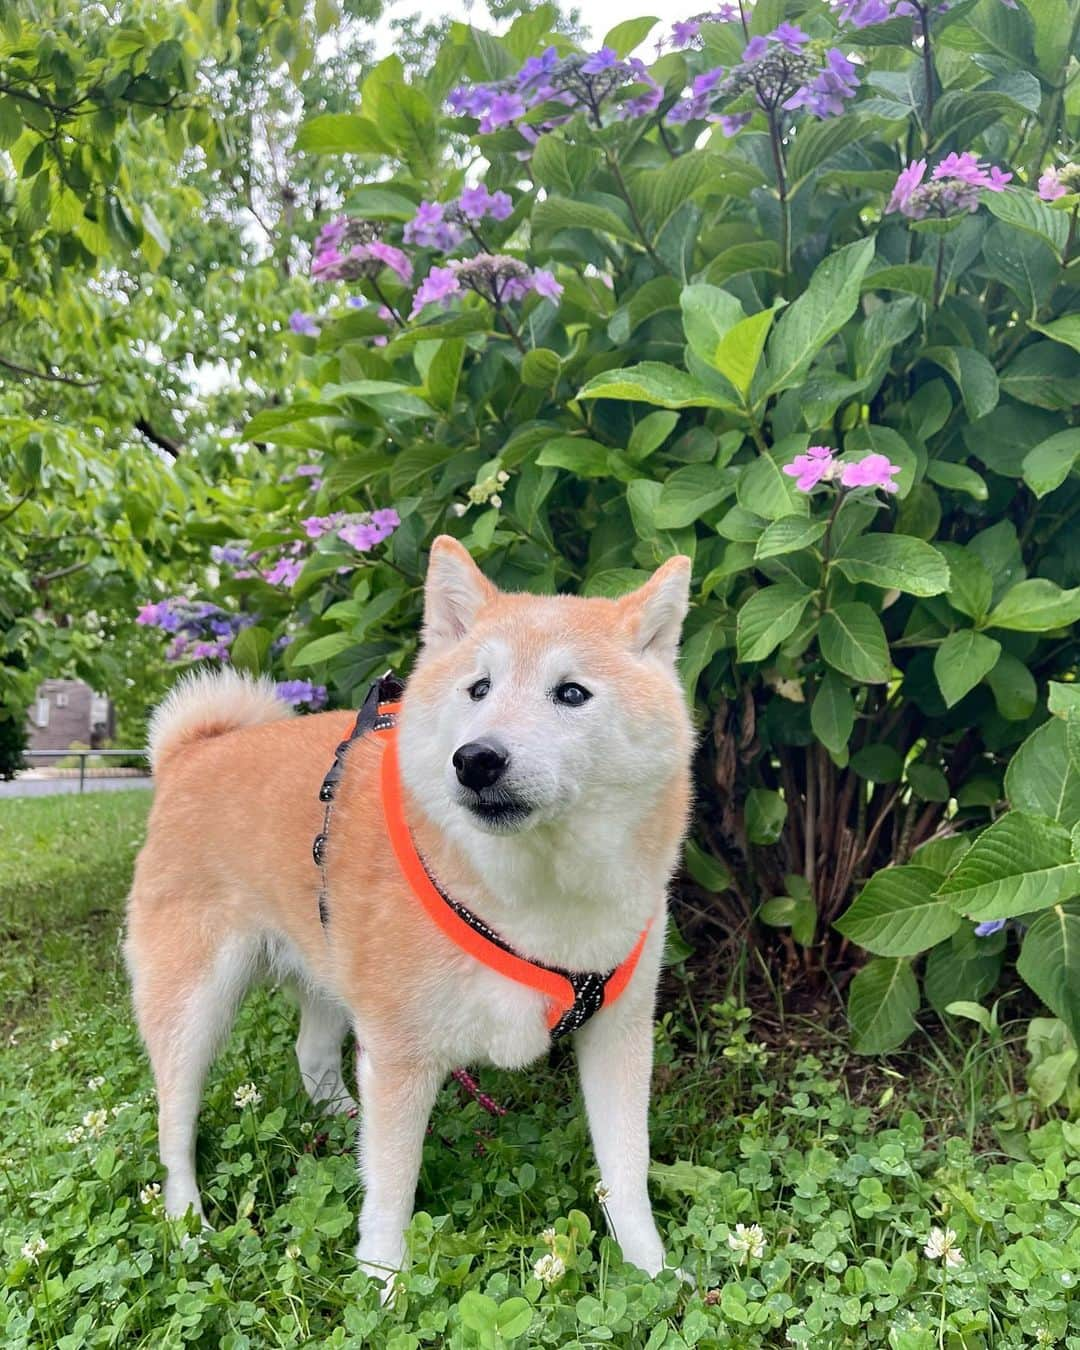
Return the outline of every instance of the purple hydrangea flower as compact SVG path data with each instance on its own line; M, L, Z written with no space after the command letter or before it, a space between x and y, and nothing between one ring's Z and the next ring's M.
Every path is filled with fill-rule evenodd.
M284 557L278 559L270 568L263 570L262 576L270 585L283 585L289 588L294 584L302 569L302 560Z
M1001 930L1006 926L1007 920L1003 919L984 921L977 924L974 929L974 935L981 938L989 936Z
M410 317L415 317L427 304L436 303L448 308L450 299L460 292L460 284L455 270L451 267L432 267L427 276L421 282L414 295Z
M846 464L841 469L841 482L844 487L876 487L890 493L896 493L899 489L893 478L901 472L900 466L892 464L885 455L878 453L871 453L858 462Z
M798 53L804 45L810 41L809 35L795 25L788 22L783 22L768 36L789 51Z
M752 118L751 112L729 115L721 115L718 120L722 133L727 137L732 137L745 127Z
M533 289L537 295L554 303L558 303L564 288L550 271L539 269L534 272L532 282Z
M751 38L744 49L742 56L743 63L753 63L765 55L769 47L768 37L758 35Z
M1052 166L1044 171L1038 181L1038 194L1043 201L1054 201L1066 195L1080 193L1080 164L1069 162L1059 168Z
M275 693L280 700L294 707L306 706L313 710L317 710L325 705L327 698L327 691L325 685L315 685L310 681L297 679L279 682L275 687Z
M289 327L293 333L306 336L317 336L320 330L319 325L314 316L297 309L289 315Z
M336 513L326 516L310 516L300 522L308 538L313 540L317 540L333 530L343 518L343 513Z
M388 537L394 530L400 526L400 516L395 508L382 508L371 512L371 521L383 538Z
M700 23L695 20L688 20L674 23L671 30L671 45L678 49L688 46L700 33Z
M602 73L615 67L618 62L618 55L614 49L605 46L587 59L581 67L582 72L590 75Z
M461 242L462 232L458 226L444 219L444 207L442 203L422 201L413 219L404 226L404 243L415 246L436 248L444 252L449 252Z
M499 92L492 97L485 113L481 119L479 127L480 133L487 134L512 123L525 114L525 103L519 94L511 92Z
M837 48L831 48L827 53L826 64L810 82L796 90L782 105L790 111L803 106L814 115L822 119L841 115L844 110L844 100L854 97L858 90L857 67Z
M978 210L980 190L1003 191L1013 175L995 166L986 165L970 152L954 153L947 156L934 168L929 181L925 181L926 160L915 160L899 174L886 208L887 212L898 211L910 219L921 219L932 213L942 217Z
M369 523L358 522L346 526L338 531L338 537L359 551L364 552L368 551L381 541L378 530Z

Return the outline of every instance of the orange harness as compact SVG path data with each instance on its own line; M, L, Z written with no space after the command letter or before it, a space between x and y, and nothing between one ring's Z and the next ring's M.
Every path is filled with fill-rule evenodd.
M323 924L329 920L325 853L334 799L348 749L355 740L369 732L383 733L385 741L381 769L381 797L387 834L402 875L432 921L456 946L498 973L545 995L549 1001L547 1020L553 1041L579 1028L602 1007L609 1006L625 991L641 956L651 923L644 929L626 960L608 973L570 971L523 957L477 916L443 890L417 849L405 816L398 761L396 723L402 686L393 676L385 676L374 683L360 711L351 737L337 747L334 764L320 789L320 800L326 804L323 829L314 841L313 855L323 877L318 906Z

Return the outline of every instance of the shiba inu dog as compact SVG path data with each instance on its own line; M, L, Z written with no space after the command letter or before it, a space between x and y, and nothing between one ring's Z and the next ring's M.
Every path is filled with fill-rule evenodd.
M667 890L685 832L690 796L691 726L674 665L688 598L690 560L672 557L637 591L617 599L503 593L485 578L460 543L443 535L432 546L426 583L422 650L397 710L374 710L368 732L347 742L355 713L291 717L270 686L226 671L183 679L155 713L149 735L156 794L128 905L126 950L138 1023L152 1062L159 1102L159 1144L168 1213L202 1212L195 1172L196 1123L204 1077L250 981L262 972L295 979L300 990L299 1069L311 1098L338 1110L355 1107L341 1076L341 1045L350 1024L357 1034L363 1200L356 1258L388 1291L402 1263L428 1117L442 1080L458 1064L523 1067L548 1051L552 1036L571 1030L608 1213L626 1259L654 1275L665 1260L647 1192L647 1123L654 1003L664 938Z

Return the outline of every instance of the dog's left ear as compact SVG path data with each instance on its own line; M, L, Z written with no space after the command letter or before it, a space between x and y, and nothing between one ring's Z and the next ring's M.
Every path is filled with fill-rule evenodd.
M423 641L426 650L438 650L454 644L468 632L481 608L498 594L497 588L485 577L463 545L451 536L441 535L434 540L431 547L425 584Z
M688 609L692 564L689 557L678 555L667 560L642 587L628 595L620 602L630 619L635 645L642 654L652 654L672 663L676 660L682 625Z

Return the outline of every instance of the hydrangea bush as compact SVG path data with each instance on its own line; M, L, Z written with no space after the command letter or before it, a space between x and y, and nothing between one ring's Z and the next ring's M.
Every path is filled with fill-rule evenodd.
M1073 698L1080 610L1077 244L1080 172L1072 157L1080 100L1067 76L1080 18L1075 2L742 0L671 24L628 19L586 52L555 33L542 5L499 38L456 24L432 69L408 79L394 56L367 73L355 113L315 116L299 130L305 152L354 158L356 184L338 212L295 241L313 279L311 310L288 320L300 358L298 388L246 427L271 467L245 539L215 541L242 552L241 567L221 556L216 600L238 616L219 639L237 664L327 689L333 702L355 706L375 672L408 667L415 649L426 547L440 530L455 533L501 586L619 596L676 551L694 558L694 589L681 670L702 731L696 816L685 881L723 931L776 949L784 982L849 978L859 947L874 954L850 985L850 1014L858 1050L890 1050L910 1032L922 997L937 1009L984 998L1011 964L1062 1021L1073 1070L1080 1002L1080 704Z

